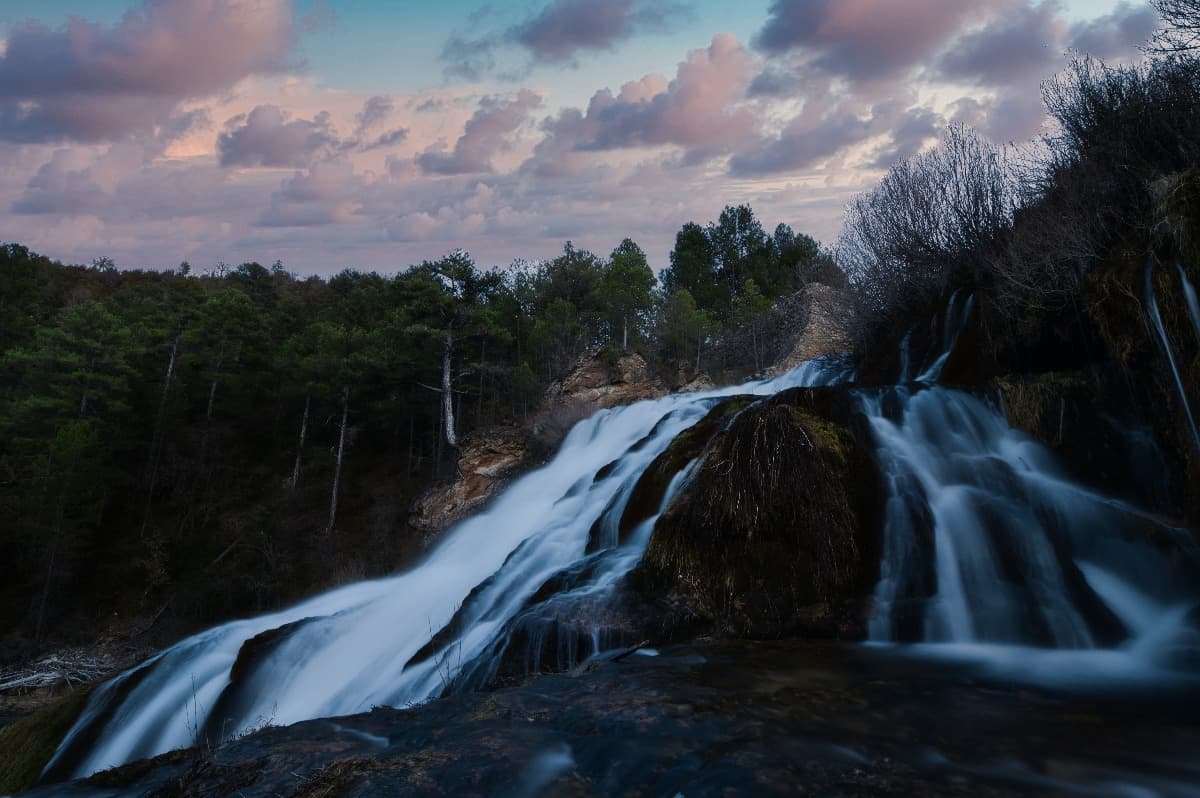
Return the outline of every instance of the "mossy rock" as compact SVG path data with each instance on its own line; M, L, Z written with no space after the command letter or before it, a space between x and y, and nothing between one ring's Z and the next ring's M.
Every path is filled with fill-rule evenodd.
M667 489L674 477L693 460L701 455L711 440L724 429L735 415L755 401L758 397L739 395L722 400L709 411L703 419L676 437L667 448L657 457L640 477L631 494L619 523L619 531L622 538L644 520L657 512Z
M877 579L881 494L877 470L868 453L866 431L852 392L844 387L792 389L745 409L712 443L690 486L678 496L661 518L633 582L643 593L707 619L722 634L751 637L808 636L857 637L862 633L861 603Z
M59 744L82 712L92 688L88 687L74 690L33 714L0 729L0 794L17 793L32 788L36 783L43 769L54 754Z
M1007 375L995 381L995 387L1009 424L1051 449L1073 479L1093 487L1106 494L1127 499L1142 507L1169 514L1179 512L1169 490L1169 468L1158 447L1153 445L1151 427L1138 420L1133 398L1121 385L1117 376L1094 370L1030 375Z

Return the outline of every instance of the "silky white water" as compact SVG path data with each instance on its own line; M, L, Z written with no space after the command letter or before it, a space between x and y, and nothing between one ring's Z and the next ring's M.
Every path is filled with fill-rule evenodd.
M789 387L826 383L846 376L845 371L813 361L775 379L694 394L677 395L600 412L574 427L551 462L514 483L484 512L458 525L420 565L395 577L349 585L276 613L222 625L187 639L99 688L46 771L78 776L189 745L204 737L221 739L263 723L288 724L307 719L365 711L376 705L399 706L424 701L445 691L465 668L494 646L505 625L549 578L585 559L590 527L606 510L618 518L637 478L678 434L701 419L720 397L741 394L769 395ZM652 528L652 518L624 542L609 541L610 553L575 591L604 591L638 563ZM278 629L278 637L261 645L234 686L230 673L247 640ZM438 651L414 659L453 618L455 629Z
M911 643L910 653L982 663L1003 677L1060 687L1100 680L1162 681L1200 670L1200 635L1188 615L1200 600L1197 546L1190 530L1177 528L1152 513L1072 482L1045 447L1009 426L1000 408L983 398L935 384L970 312L970 299L960 302L955 294L948 306L940 347L916 382L864 393L860 400L876 445L876 460L885 483L883 552L868 630L874 643ZM1160 334L1182 397L1182 387L1157 309L1148 266L1146 286L1150 316ZM909 359L908 347L901 345L901 362Z

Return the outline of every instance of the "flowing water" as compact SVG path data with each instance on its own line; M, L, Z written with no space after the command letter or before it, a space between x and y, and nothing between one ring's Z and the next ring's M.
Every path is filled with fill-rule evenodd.
M468 675L476 679L495 669L513 625L552 614L554 603L585 595L600 603L612 585L639 561L655 519L644 520L624 541L617 538L617 525L637 478L677 435L701 419L723 397L739 394L769 395L793 386L821 384L847 377L845 370L832 363L811 362L775 379L700 393L671 396L602 412L576 425L549 464L515 482L484 512L460 524L424 562L400 576L348 585L278 613L222 625L185 640L99 688L47 768L47 777L78 776L209 739L223 739L258 726L366 711L376 705L404 706L437 696ZM556 578L565 586L548 600L526 606L540 589ZM606 647L602 629L586 632L594 652ZM665 497L680 486L678 476ZM600 539L589 541L595 525Z
M1009 426L1000 408L985 399L935 383L970 313L971 300L954 295L948 304L939 350L915 382L861 394L861 403L876 443L876 458L886 485L882 560L868 630L875 643L916 643L919 654L955 657L985 663L1011 678L1064 687L1078 681L1188 678L1200 667L1200 553L1191 530L1177 527L1143 509L1076 484L1061 470L1050 450ZM1156 304L1148 266L1146 284L1149 311L1164 346L1182 398L1183 390Z

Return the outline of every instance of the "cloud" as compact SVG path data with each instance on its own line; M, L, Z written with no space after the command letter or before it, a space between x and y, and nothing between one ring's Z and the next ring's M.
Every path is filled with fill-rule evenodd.
M655 74L624 85L616 96L606 89L594 93L585 112L567 108L543 124L544 136L525 168L543 176L559 176L573 172L571 153L672 145L684 148L686 163L696 163L750 140L758 120L751 110L738 105L758 67L755 58L743 48L732 34L718 34L708 48L690 52L671 82Z
M0 58L0 138L26 142L74 140L103 141L154 128L172 115L181 100L211 95L226 90L245 76L278 72L286 68L295 37L291 0L145 0L140 8L127 13L116 26L106 27L74 16L58 30L31 21L9 29L6 50Z
M1121 2L1108 15L1075 23L1070 30L1070 45L1072 49L1091 54L1102 59L1112 60L1130 57L1138 46L1147 41L1161 23L1152 7L1144 3Z
M771 55L800 52L810 57L815 65L831 73L855 79L894 77L926 60L966 27L999 11L1012 7L1017 0L903 0L772 0L768 18L753 40L754 46Z
M520 22L505 29L477 34L456 33L448 38L442 49L441 58L447 65L445 71L448 76L477 81L497 68L497 50L514 46L528 55L533 64L574 66L579 55L588 52L610 51L641 33L670 30L681 21L692 17L689 6L669 0L552 0L539 11ZM488 12L472 15L472 24L479 24Z
M75 164L76 158L67 150L57 150L51 160L42 165L27 185L24 193L11 207L11 212L18 215L68 215L89 214L103 208L109 197L86 169L80 168Z
M541 105L542 98L530 90L521 90L513 99L496 96L485 97L480 103L480 107L466 124L465 130L449 153L432 147L417 155L417 164L426 174L453 175L492 172L492 157L510 147L513 134L517 132L533 110Z
M1027 83L1036 94L1036 79L1054 71L1061 59L1067 29L1060 0L1043 0L1019 8L988 26L964 35L955 42L938 64L937 70L944 79L991 86Z
M930 140L936 137L944 124L942 117L927 107L913 104L913 97L892 99L870 106L848 96L826 96L807 99L803 110L786 124L777 136L765 138L754 147L735 154L728 163L731 174L738 177L757 177L812 168L832 159L853 147L884 135L887 141L877 150L872 167L884 166L916 153Z
M322 112L312 119L291 119L287 112L274 105L258 105L248 114L241 114L227 121L224 131L218 136L217 145L220 164L225 167L293 167L306 165L320 154L330 151L340 143L328 113Z
M259 227L314 227L349 221L353 213L354 203L353 199L362 187L362 181L348 162L339 159L317 163L305 172L299 172L285 182L279 191L272 195L270 206L257 222Z
M361 136L374 127L383 123L395 109L395 104L390 98L383 96L372 96L366 100L361 111L355 116L356 126L356 136Z
M593 0L554 0L537 14L509 30L506 38L524 47L537 63L570 63L580 52L610 50L642 31L668 29L671 22L687 14L685 6L660 0L606 0L600 3Z

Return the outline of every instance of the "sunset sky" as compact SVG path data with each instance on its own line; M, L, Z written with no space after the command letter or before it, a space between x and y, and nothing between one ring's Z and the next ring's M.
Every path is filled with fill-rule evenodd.
M838 233L844 201L877 179L890 164L931 144L947 123L967 122L998 142L1027 141L1043 127L1039 83L1062 67L1067 50L1078 49L1111 61L1132 59L1157 22L1147 3L1097 0L555 0L543 3L461 0L434 3L372 0L5 0L0 5L0 237L72 263L109 255L122 267L169 268L186 259L195 266L281 259L293 272L330 274L347 267L391 272L462 246L485 265L556 255L565 240L604 254L628 235L644 246L656 268L662 267L681 223L713 219L725 204L749 202L768 226L783 221L830 244Z

